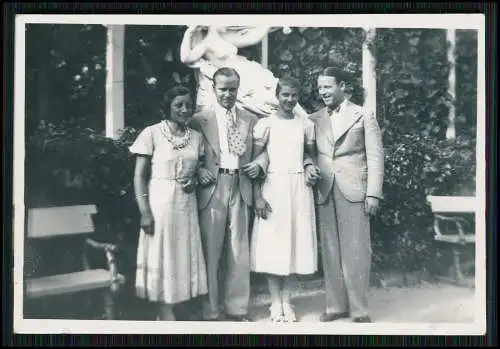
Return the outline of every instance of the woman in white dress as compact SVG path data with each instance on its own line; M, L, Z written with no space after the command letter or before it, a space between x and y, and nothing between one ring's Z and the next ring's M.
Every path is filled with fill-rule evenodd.
M277 111L269 117L260 119L254 129L254 157L267 150L269 161L267 175L264 181L255 186L255 205L257 217L254 223L251 244L251 271L267 274L268 286L273 301L270 309L272 321L297 321L291 304L292 276L296 274L312 274L317 271L317 246L315 213L312 188L307 184L303 164L305 152L313 156L315 147L314 124L309 120L293 116L293 111L298 99L300 88L300 82L293 78L284 78L279 80L276 91L279 107ZM269 207L269 211L264 208Z
M138 246L136 278L136 293L138 297L148 300L152 306L151 310L160 320L175 321L172 309L173 305L208 293L206 267L202 246L197 209L197 202L195 188L197 184L196 173L203 162L204 146L202 135L186 126L193 114L193 97L186 87L174 87L165 93L163 107L164 120L146 128L141 132L129 150L136 155L136 164L134 180L136 198L141 217L141 227Z
M197 109L210 108L215 101L212 78L215 71L222 67L232 67L240 74L240 85L236 105L256 114L259 118L269 116L277 110L278 102L275 95L277 79L270 70L266 69L259 63L238 55L238 48L257 44L269 32L273 30L264 26L254 27L195 26L189 26L185 32L180 49L180 58L183 63L192 68L198 69ZM307 114L298 103L293 113L306 119Z

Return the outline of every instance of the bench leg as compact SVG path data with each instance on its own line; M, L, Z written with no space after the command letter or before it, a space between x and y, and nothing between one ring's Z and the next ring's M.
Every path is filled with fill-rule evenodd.
M109 320L114 320L115 318L115 294L112 290L108 290L105 294L105 307L106 319Z
M461 270L460 261L460 252L459 247L455 246L453 246L453 265L454 263L456 282L461 286L464 282L464 278L463 274Z
M120 289L120 285L116 283L117 284L112 284L110 288L105 294L105 306L106 318L109 320L115 320L116 318L116 301L119 289Z

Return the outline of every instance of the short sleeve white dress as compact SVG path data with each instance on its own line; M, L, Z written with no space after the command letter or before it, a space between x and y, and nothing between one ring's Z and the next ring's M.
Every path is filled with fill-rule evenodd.
M151 179L149 183L149 201L155 224L154 235L147 235L141 229L138 245L136 279L136 295L151 301L172 304L178 303L208 293L206 268L199 226L196 193L185 193L177 182L178 178L190 177L194 175L200 157L203 152L202 135L192 130L191 141L186 147L176 150L163 134L160 122L144 129L130 148L131 153L152 156Z
M254 143L264 145L269 157L269 166L267 176L262 188L263 197L272 206L272 211L266 220L256 217L252 233L251 244L251 271L279 275L302 274L312 274L317 271L318 255L314 202L312 188L307 186L303 167L304 149L305 143L315 140L314 125L310 120L300 118L284 119L273 114L267 118L260 119L253 130Z

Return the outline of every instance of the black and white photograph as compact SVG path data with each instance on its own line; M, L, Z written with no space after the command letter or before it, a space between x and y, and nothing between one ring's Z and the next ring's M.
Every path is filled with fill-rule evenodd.
M480 14L404 14L392 15L320 15L16 15L14 133L14 333L247 334L369 334L478 335L486 333L485 128L485 20Z

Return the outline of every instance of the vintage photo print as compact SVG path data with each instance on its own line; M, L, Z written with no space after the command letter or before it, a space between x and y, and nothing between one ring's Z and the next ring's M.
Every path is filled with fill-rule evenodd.
M325 15L18 15L15 22L14 206L14 329L15 333L246 334L371 334L478 335L486 332L485 189L485 19L477 14Z

